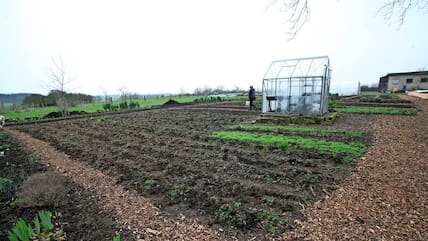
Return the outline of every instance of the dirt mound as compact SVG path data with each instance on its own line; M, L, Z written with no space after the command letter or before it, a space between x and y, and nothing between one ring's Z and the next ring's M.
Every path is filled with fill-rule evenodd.
M51 112L44 116L43 119L52 118L57 118L62 117L62 113L59 111L55 112ZM71 111L70 113L69 111L69 116L71 116L87 114L85 111Z
M179 105L182 104L176 101L176 100L170 99L161 106L170 106L175 105Z

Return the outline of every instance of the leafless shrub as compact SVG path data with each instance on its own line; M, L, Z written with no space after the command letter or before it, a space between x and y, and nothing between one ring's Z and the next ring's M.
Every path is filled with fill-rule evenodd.
M51 172L46 172L42 173L37 173L29 177L24 183L18 195L23 201L24 205L32 207L41 206L57 206L64 205L67 201L67 194L65 184L66 179L62 176L58 174Z

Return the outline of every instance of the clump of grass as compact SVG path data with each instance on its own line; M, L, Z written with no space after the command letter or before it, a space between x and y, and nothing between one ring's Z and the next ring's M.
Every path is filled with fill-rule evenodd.
M67 201L67 191L65 187L65 178L59 175L52 172L46 172L44 173L37 173L29 177L23 184L17 196L21 199L26 206L34 207L49 206L57 206L64 205Z
M340 142L320 140L316 139L281 135L276 135L264 133L252 133L237 131L220 131L211 133L211 137L214 138L230 140L235 140L245 142L257 142L265 144L270 144L275 145L279 147L290 144L293 144L305 149L315 149L322 153L326 153L336 155L341 154L353 156L360 156L365 153L367 148L364 144L354 142L349 144Z
M418 109L414 108L408 108L388 107L358 107L350 106L348 107L339 107L341 108L335 107L335 111L339 112L348 113L370 114L377 114L396 115L416 115Z
M275 131L285 131L299 133L335 133L346 134L352 136L361 137L363 133L360 131L351 131L340 129L323 129L311 128L299 127L283 126L279 126L257 125L240 125L238 126L234 126L230 127L233 129L242 130L247 130L268 131L270 132Z

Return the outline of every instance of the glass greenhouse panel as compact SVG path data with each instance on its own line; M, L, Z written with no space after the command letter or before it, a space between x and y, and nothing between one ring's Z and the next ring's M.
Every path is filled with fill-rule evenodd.
M314 115L321 115L326 113L328 108L328 99L330 80L330 74L331 70L329 64L329 59L326 55L321 57L317 57L294 59L273 61L266 73L263 80L263 113L307 114Z

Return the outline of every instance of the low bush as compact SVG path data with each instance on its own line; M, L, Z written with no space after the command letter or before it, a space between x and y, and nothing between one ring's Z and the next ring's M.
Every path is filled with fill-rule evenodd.
M57 206L64 205L67 201L67 192L65 186L65 178L61 175L50 172L43 173L37 173L29 177L23 184L17 196L22 199L24 206L36 207Z

